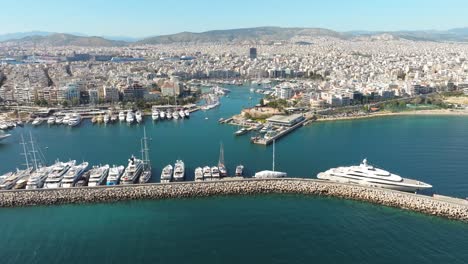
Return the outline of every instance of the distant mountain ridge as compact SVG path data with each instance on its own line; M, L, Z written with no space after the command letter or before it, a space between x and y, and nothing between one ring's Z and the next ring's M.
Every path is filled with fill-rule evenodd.
M457 28L444 31L431 30L423 31L359 31L339 32L322 28L293 28L271 27L257 27L255 28L248 28L221 30L215 30L198 33L190 32L183 32L175 34L157 36L140 39L122 36L109 36L105 37L89 36L77 33L73 34L56 33L41 31L35 31L0 35L0 41L18 44L34 44L56 46L61 46L106 47L132 45L147 45L178 43L206 43L210 42L239 43L270 43L284 41L298 43L305 43L317 37L331 37L341 39L360 40L364 39L379 40L405 39L416 41L436 41L441 42L445 41L468 42L468 27L464 28Z

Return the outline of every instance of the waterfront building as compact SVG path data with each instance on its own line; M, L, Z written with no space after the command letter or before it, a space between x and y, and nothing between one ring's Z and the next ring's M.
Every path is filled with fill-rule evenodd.
M269 123L273 125L281 126L285 126L289 127L293 126L298 123L304 120L305 119L303 115L304 114L295 114L287 116L285 115L275 115L265 120Z
M116 88L112 86L105 86L103 90L104 96L104 100L107 102L118 102L119 100L119 90Z

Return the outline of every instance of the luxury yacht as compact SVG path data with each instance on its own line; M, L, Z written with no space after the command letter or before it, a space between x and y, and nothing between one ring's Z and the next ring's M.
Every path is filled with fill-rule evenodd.
M200 167L199 167L195 169L195 181L203 181L203 169Z
M103 184L108 176L109 170L109 165L105 165L103 166L94 166L90 171L90 177L88 182L88 186L98 186Z
M211 179L212 175L211 172L211 168L209 166L205 166L203 169L203 176L205 180L209 179L207 180Z
M68 170L71 166L74 166L76 161L73 160L65 163L63 162L58 162L54 165L45 182L44 187L45 188L59 188L64 175Z
M136 157L132 156L129 160L129 162L127 167L121 179L121 183L125 185L126 184L132 184L136 183L139 177L143 170L144 165L142 160L136 158Z
M173 177L175 181L183 181L185 177L185 165L183 161L181 160L177 160L175 164L174 169Z
M107 112L103 117L103 122L106 124L110 122L110 116Z
M317 178L336 182L358 184L366 186L384 188L402 191L413 192L430 188L432 187L431 185L426 183L415 180L404 178L400 176L378 168L377 168L369 164L365 158L359 166L341 167L330 169L317 175Z
M160 118L160 114L158 110L156 110L152 112L152 120L155 121L159 119Z
M120 111L118 117L119 121L123 122L124 120L125 122L125 113L122 111Z
M80 164L75 166L71 166L71 168L65 173L61 182L61 187L65 188L69 188L74 187L75 183L79 180L89 165L88 162L84 162Z
M32 123L33 126L38 126L42 124L44 120L45 119L43 119L39 117L35 119L34 120Z
M50 116L47 121L47 124L52 125L54 125L56 122L56 117L54 116Z
M56 117L55 121L55 125L56 124L58 125L63 124L63 117L58 117L60 116Z
M88 186L88 184L90 176L91 171L89 170L85 172L84 172L78 181L75 183L75 187L79 187Z
M161 183L165 183L170 182L172 181L173 167L173 166L169 164L170 165L165 166L162 171L161 176Z
M62 124L67 125L68 125L70 120L70 116L71 115L67 114L63 117L62 122Z
M181 119L185 118L185 112L182 110L180 110L179 113L180 118L183 118Z
M165 114L166 118L168 119L172 119L173 116L171 111L169 110L167 110Z
M124 166L119 166L117 167L115 166L111 168L110 167L107 179L107 183L106 185L110 186L114 185L118 185L123 172L124 172Z
M145 168L141 174L140 179L139 177L139 182L140 184L147 183L150 179L152 174L151 171L151 167L147 168Z
M69 120L68 125L72 127L78 126L81 122L82 119L80 114L76 113L75 113L71 115Z
M243 176L243 174L244 166L242 165L238 165L236 168L235 175L238 176Z
M132 123L133 123L135 119L134 117L134 113L130 110L127 112L126 119L127 123L131 124Z
M136 111L136 120L139 124L140 123L143 121L143 115L141 111Z
M45 181L49 174L52 170L54 166L55 165L48 167L41 167L32 173L27 183L26 188L27 189L33 189L42 188L44 185Z
M217 166L213 166L211 169L211 174L212 178L217 179L221 178L220 177L219 168Z
M160 119L165 119L166 117L166 115L164 111L160 111L159 114Z
M262 171L255 173L254 178L282 178L287 177L287 173L283 172L273 171L264 170L266 171Z
M12 189L16 185L18 181L23 180L28 180L31 173L32 173L32 169L27 169L23 170L18 170L15 172L8 175L0 185L0 189L4 189L7 190Z
M177 111L175 111L172 113L172 117L177 120L178 118L179 120L179 115Z
M190 117L190 111L188 110L184 110L185 117L188 118Z

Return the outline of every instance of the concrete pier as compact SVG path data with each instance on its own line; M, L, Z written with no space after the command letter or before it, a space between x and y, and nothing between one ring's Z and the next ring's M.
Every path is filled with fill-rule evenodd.
M290 133L300 127L304 125L304 123L308 121L306 118L305 120L301 121L293 126L289 127L272 137L267 139L263 137L254 138L252 139L252 143L262 145L267 145L272 144L273 141L279 139L284 136Z
M468 222L468 204L459 199L443 197L433 197L384 189L348 184L342 184L312 179L286 178L284 179L258 179L226 180L203 182L189 182L117 186L86 187L63 189L51 189L0 191L0 207L12 207L42 205L91 203L100 203L144 199L187 198L226 195L247 195L276 193L281 194L296 194L326 196L361 201L413 211L436 216Z

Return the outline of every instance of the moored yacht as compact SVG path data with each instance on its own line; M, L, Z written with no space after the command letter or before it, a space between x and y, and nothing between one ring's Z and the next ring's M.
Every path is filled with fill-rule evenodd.
M81 122L82 119L80 114L76 113L73 113L70 117L68 124L69 126L73 127L78 126Z
M127 113L126 118L127 123L131 124L132 123L135 121L134 115L133 111L129 110Z
M181 160L177 160L175 164L174 169L173 177L175 181L183 181L185 178L185 165L183 161Z
M123 122L124 120L125 122L125 115L124 111L120 111L118 117L119 121Z
M188 110L184 110L185 117L188 118L190 117L190 111Z
M67 125L68 125L70 120L70 116L71 115L67 114L63 117L62 122L62 124Z
M110 186L114 185L118 185L121 177L124 171L124 166L117 166L119 167L114 166L113 167L109 169L108 178L107 176L107 181L106 185Z
M90 177L88 182L88 186L98 186L103 184L108 176L109 170L109 165L105 165L103 166L94 166L90 171Z
M179 115L177 111L175 111L172 113L172 117L177 120L178 118L179 120Z
M166 115L164 111L160 111L159 114L160 119L162 120L166 118Z
M205 166L203 169L203 176L204 180L211 180L212 175L211 172L211 168L209 166Z
M214 179L219 179L220 177L219 168L217 166L213 166L211 169L211 177Z
M136 110L136 115L135 113L137 123L141 123L143 120L143 116L142 112L138 110L137 112Z
M162 171L161 176L161 183L167 183L172 181L173 167L173 166L169 164L170 165L165 166Z
M47 124L52 125L54 125L56 122L56 117L54 116L50 116L47 121Z
M110 122L110 116L107 112L103 117L103 122L106 124Z
M84 162L82 163L71 167L64 175L60 186L64 188L69 188L74 187L75 183L79 180L87 168L89 164L88 162Z
M42 188L44 185L46 179L54 166L53 164L53 166L45 167L41 167L34 171L31 175L27 183L26 188L27 189L33 189Z
M195 181L203 181L203 169L201 167L197 167L195 170Z
M185 112L182 110L180 110L179 113L180 118L183 118L181 119L185 118Z
M427 189L433 187L429 184L411 179L403 178L399 175L393 174L385 170L377 168L369 164L365 158L359 166L354 166L333 168L318 174L317 178L336 182L357 184L366 186L383 188L411 192Z
M243 167L243 165L239 165L236 167L235 176L243 176L244 165Z
M32 123L33 126L38 126L42 124L44 120L45 119L43 119L39 117L37 117Z
M153 112L152 110L152 120L155 121L159 119L160 118L160 114L158 110L154 110Z
M142 160L136 158L136 157L132 156L129 160L128 166L127 166L121 179L121 183L125 185L128 184L132 184L136 183L139 177L143 170L144 165Z
M54 164L52 169L47 178L44 185L44 188L59 188L64 175L68 170L71 166L74 166L76 161L73 160L65 163L63 162L58 162Z

